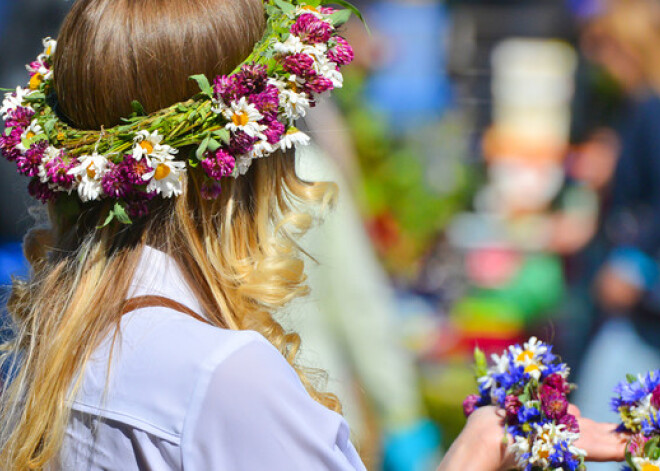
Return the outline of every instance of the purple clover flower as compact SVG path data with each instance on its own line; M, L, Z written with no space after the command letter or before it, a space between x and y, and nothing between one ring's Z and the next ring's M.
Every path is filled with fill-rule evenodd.
M15 127L26 128L31 124L31 120L35 113L32 109L25 107L18 107L10 113L4 125L8 128Z
M558 420L558 425L565 425L567 430L575 433L579 433L579 425L577 420L575 416L571 414L566 414Z
M554 390L546 390L550 392L541 396L541 405L543 413L549 418L553 420L558 420L567 414L568 402L564 395Z
M252 137L242 131L238 131L232 135L228 146L228 150L230 154L235 155L243 155L249 153L253 149L254 145L258 139L257 137Z
M76 159L72 159L67 163L64 159L64 151L61 151L58 155L44 164L47 176L50 182L55 184L64 189L70 189L75 179L74 175L69 174L69 171L77 165L78 165L78 161Z
M267 68L265 65L251 64L247 64L242 67L240 72L236 76L237 80L245 87L250 94L261 93L266 88L268 77L267 72Z
M336 46L331 49L328 53L327 56L329 60L341 66L350 64L354 59L354 52L348 41L339 35L334 38L337 42Z
M216 180L211 179L207 179L202 183L201 190L201 195L203 199L208 200L214 200L218 198L221 194L222 188L220 182Z
M513 395L509 395L505 397L504 408L506 412L509 419L514 421L510 423L516 423L517 421L519 411L522 406L522 403L518 397Z
M214 153L206 153L207 157L201 162L202 167L209 177L215 180L219 180L223 177L231 175L235 167L235 160L233 156L224 149L220 148Z
M21 156L21 152L17 149L17 145L21 142L21 137L23 130L19 128L14 128L10 130L9 134L5 134L5 132L0 133L0 152L4 155L6 159L10 161L14 161Z
M545 379L541 388L541 394L543 394L543 389L552 389L560 393L564 394L568 394L570 391L570 387L568 383L562 375L558 374L552 374Z
M287 55L283 62L283 67L286 72L300 76L306 76L314 72L313 65L314 67L315 62L314 58L307 54L301 53Z
M328 42L332 35L333 31L333 26L329 24L329 23L318 18L313 13L304 13L298 17L296 21L291 28L291 34L299 37L302 41L313 44L316 43L324 43Z
M279 106L279 92L276 86L268 84L261 93L253 94L248 97L248 101L252 104L254 104L258 110L264 117L261 122L269 123L274 120L276 120Z
M264 134L268 140L269 144L274 145L280 141L286 130L285 125L279 121L275 120L270 123L268 129L264 131Z
M219 76L214 79L214 89L216 98L221 99L225 104L229 104L230 102L238 100L242 96L247 95L249 91L243 82L235 74L230 76Z
M305 92L312 92L317 94L321 94L334 88L333 82L329 79L321 75L315 73L305 78L307 79L304 85Z
M20 156L16 160L17 170L24 175L32 177L38 176L39 168L48 145L47 141L39 141L38 143L32 144L25 154Z
M133 184L131 183L130 168L122 162L117 164L111 163L109 166L108 170L103 176L101 180L102 187L105 194L113 198L124 198L130 195L133 190Z
M127 181L134 185L140 186L146 184L143 176L153 170L149 164L148 160L143 158L138 161L132 155L128 154L123 157L121 164L124 167L123 171Z
M33 197L44 203L48 202L55 199L57 195L54 191L50 189L49 184L41 182L38 178L33 178L28 185L28 193Z
M463 403L463 410L466 417L468 417L475 411L481 400L480 396L475 394L467 396Z

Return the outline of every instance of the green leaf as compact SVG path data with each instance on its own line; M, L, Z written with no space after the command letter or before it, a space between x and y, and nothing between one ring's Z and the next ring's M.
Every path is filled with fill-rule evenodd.
M127 225L132 224L132 222L125 209L123 205L119 202L116 202L113 211L115 215L115 216L122 224L126 224Z
M136 100L131 101L131 106L136 116L146 116L147 114L144 108L140 102Z
M200 161L204 158L204 154L206 151L209 145L210 140L210 136L206 136L206 137L201 143L197 149L195 154L196 158Z
M55 118L51 118L44 123L44 129L49 136L53 131L57 121Z
M189 77L190 79L195 80L198 84L202 93L210 98L213 98L213 89L210 84L208 78L203 74L194 75Z
M230 135L229 131L225 128L222 128L222 129L214 131L212 134L213 136L221 141L226 144L228 144L230 139Z
M45 99L45 94L41 92L34 92L24 97L23 100L29 102L35 102L40 101Z
M352 12L346 9L341 9L343 10L338 10L331 14L328 18L336 28L346 23L350 19Z
M362 14L358 8L349 2L345 0L322 0L321 3L324 4L337 4L349 10L359 18L368 30L369 30L365 20Z
M4 134L5 136L9 136L11 134L12 128L8 127L4 129Z
M220 148L221 146L221 144L216 140L212 138L211 138L208 143L208 150L212 152L214 152Z
M295 11L295 6L283 0L273 0L274 4L278 6L286 15Z
M474 351L475 368L474 366L475 376L478 378L486 375L488 371L488 366L487 362L486 357L483 351L477 347Z
M626 374L626 378L629 383L633 383L637 381L637 377L631 374Z

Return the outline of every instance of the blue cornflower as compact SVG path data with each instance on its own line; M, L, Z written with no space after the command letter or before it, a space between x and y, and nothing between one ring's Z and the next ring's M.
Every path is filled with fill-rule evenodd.
M652 412L651 412L648 419L643 420L641 423L642 431L644 435L649 436L658 434L660 431L660 424L658 420L658 415Z
M491 394L492 399L501 407L504 407L504 404L506 396L506 390L503 388L500 387L492 389Z
M645 397L649 393L644 389L646 389L641 383L640 381L635 381L631 383L627 381L622 381L615 386L614 391L620 398L622 402L627 403L634 403L640 400Z
M541 413L539 409L532 407L530 407L523 405L518 412L518 420L521 424L533 422L538 422L541 417Z

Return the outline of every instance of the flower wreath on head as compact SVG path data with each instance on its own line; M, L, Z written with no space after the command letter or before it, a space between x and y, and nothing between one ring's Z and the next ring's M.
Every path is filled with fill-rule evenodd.
M20 173L32 178L28 188L31 195L44 202L53 200L63 193L76 193L81 201L115 200L105 224L115 219L125 224L148 213L148 202L156 197L171 198L181 194L183 178L189 168L201 167L205 175L201 191L204 198L213 199L220 195L222 177L245 175L253 160L309 142L309 137L295 127L294 122L314 106L323 95L342 86L343 79L339 68L353 61L353 49L336 30L354 13L361 18L359 11L344 0L263 0L267 22L264 35L244 62L228 75L215 77L212 84L204 75L192 76L202 91L195 97L147 115L139 102L132 102L134 113L119 125L98 131L86 131L73 128L61 120L51 106L49 97L53 92L52 56L57 42L49 37L44 40L44 52L27 67L31 77L27 88L18 87L6 94L0 112L6 128L0 135L0 150L8 160L15 163ZM179 148L196 146L191 156L180 156ZM339 4L346 8L337 10L324 5L330 3Z

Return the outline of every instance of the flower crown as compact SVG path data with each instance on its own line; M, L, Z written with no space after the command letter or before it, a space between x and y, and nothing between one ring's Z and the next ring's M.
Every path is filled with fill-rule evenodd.
M216 77L212 83L203 75L192 76L202 91L191 99L147 115L139 102L132 102L134 113L117 126L99 131L86 131L73 128L59 118L52 107L53 82L52 59L57 42L50 38L43 39L44 52L26 67L31 76L27 88L18 87L6 94L0 112L6 128L0 136L0 150L9 161L15 162L19 173L32 178L28 187L30 194L44 203L54 199L60 194L76 192L81 201L115 200L114 208L110 211L106 224L116 219L125 224L148 213L148 202L156 197L169 198L182 194L182 183L188 168L201 167L205 176L201 191L204 198L213 199L220 196L222 177L237 177L246 173L253 159L266 157L278 151L309 143L309 137L294 127L295 120L303 116L327 93L342 86L343 78L339 69L353 60L353 49L336 30L354 14L361 17L357 9L343 0L263 0L267 22L265 33L246 60L229 75ZM191 156L180 156L179 148L197 146ZM323 5L331 2L347 7L339 11Z

